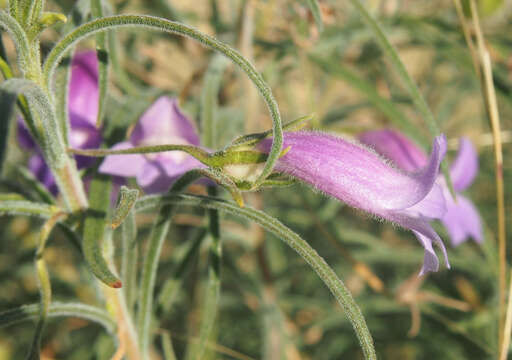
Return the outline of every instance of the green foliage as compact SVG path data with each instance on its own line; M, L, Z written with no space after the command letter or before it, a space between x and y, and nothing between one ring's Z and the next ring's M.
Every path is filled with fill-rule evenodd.
M123 348L124 358L205 359L307 358L314 359L491 359L498 355L498 255L492 141L481 100L481 89L452 2L431 4L402 1L396 9L392 3L352 0L348 2L306 0L299 2L218 1L65 0L43 1L12 0L0 14L0 26L15 46L0 46L0 172L0 358L38 358L43 354L65 359L110 359ZM455 157L456 138L469 136L478 148L480 171L475 184L463 195L473 200L482 217L486 238L481 246L470 241L448 249L452 269L420 278L416 277L424 252L410 233L379 223L272 170L277 160L291 149L281 149L282 131L297 131L307 127L350 136L369 129L392 127L405 133L426 149L432 136L445 132L450 142L445 169ZM124 179L115 205L118 180L97 173L101 159L79 173L72 155L142 154L150 159L170 151L187 152L208 168L191 171L176 181L168 194L144 195L133 179ZM503 131L506 210L509 214L512 197L510 142L512 95L509 9L501 1L477 1L483 20L486 40L491 53ZM71 57L76 48L96 48L99 61L99 109L97 126L104 139L99 149L72 149L68 100ZM180 108L198 123L202 146L169 143L143 145L113 152L109 147L128 138L142 113L162 94L179 96ZM56 196L25 166L31 154L16 145L16 119L21 114L55 178L60 192ZM255 150L254 145L269 137L275 138L270 156ZM256 169L256 175L235 177L231 171L236 166ZM257 123L255 133L246 134L249 116ZM251 95L245 82L255 86L264 102ZM446 229L434 222L436 230L448 245ZM233 71L230 61L243 71Z

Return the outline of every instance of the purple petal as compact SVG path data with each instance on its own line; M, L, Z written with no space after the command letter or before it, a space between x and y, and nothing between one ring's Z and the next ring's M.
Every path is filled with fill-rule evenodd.
M408 172L412 172L422 167L427 163L428 159L425 153L420 148L404 135L396 131L390 130L380 130L376 131L371 131L363 133L359 136L359 140L364 144L372 148L378 153L393 162L398 167Z
M38 147L37 146L32 138L28 129L26 126L22 117L18 117L17 120L17 138L19 143L21 147L27 150L34 150Z
M71 74L68 97L68 108L70 116L71 126L72 128L75 121L82 121L94 126L97 120L99 101L98 78L98 61L95 51L87 51L75 54L72 60Z
M291 147L289 151L277 162L276 171L287 173L308 183L330 195L335 197L352 206L380 215L387 210L405 209L419 202L426 197L431 190L438 174L439 165L444 155L446 147L446 141L443 136L436 138L433 145L433 150L427 166L417 173L412 174L406 174L390 166L376 154L360 144L341 139L327 134L312 132L285 133L283 148ZM263 141L260 145L263 151L269 151L272 140L268 139Z
M28 167L29 169L34 175L53 195L57 195L58 189L54 178L49 168L45 162L42 156L37 154L31 156L29 160Z
M102 141L102 137L100 132L95 125L92 125L80 119L71 119L71 130L69 134L69 140L71 147L82 149L94 149L99 147ZM78 168L80 169L88 167L92 165L96 162L95 158L83 156L75 156Z
M176 99L165 96L158 99L147 109L134 129L130 141L138 146L143 145L170 144L186 144L199 145L199 137L193 123L179 109Z
M128 154L126 155L110 155L105 158L99 168L99 172L123 177L135 177L142 171L147 161L143 155L137 154ZM131 148L134 146L129 142L122 142L113 146L111 150L117 150Z
M187 158L183 162L179 163L174 162L172 159L161 157L159 157L152 161L148 161L145 165L143 170L137 175L137 183L148 193L159 193L167 191L175 180L190 170L200 168L205 168L206 166L194 158L187 154Z
M460 140L458 153L456 158L450 168L450 174L453 184L454 189L457 191L464 191L473 181L477 174L479 166L477 152L469 139L465 138L461 138Z
M416 218L405 216L401 213L397 212L398 213L389 214L389 219L403 227L412 230L415 235L425 249L424 262L419 275L424 275L425 273L438 271L439 265L439 261L432 246L433 243L440 248L443 254L444 260L447 268L450 268L450 266L446 249L442 241L436 232L428 223L428 219Z
M425 197L425 198L413 206L406 209L402 210L402 212L414 217L419 217L431 219L440 219L446 212L446 202L445 197L442 186L435 183L431 190Z
M481 220L477 210L471 201L465 197L457 193L457 202L455 202L447 189L445 191L446 195L447 211L441 220L448 232L453 246L457 246L471 237L480 245L483 241L483 236Z
M441 218L445 211L445 201L441 187L435 184L439 171L439 166L446 151L446 140L443 134L434 140L432 153L425 166L414 173L406 174L391 166L374 152L360 144L352 142L326 134L311 132L284 133L284 148L290 148L288 152L277 161L275 168L278 172L283 172L302 180L350 205L381 217L413 231L425 249L425 256L422 274L431 271L437 271L439 263L431 243L438 245L444 254L447 266L449 267L446 250L440 238L428 223L429 218ZM268 139L261 142L259 146L263 151L268 152L272 141Z

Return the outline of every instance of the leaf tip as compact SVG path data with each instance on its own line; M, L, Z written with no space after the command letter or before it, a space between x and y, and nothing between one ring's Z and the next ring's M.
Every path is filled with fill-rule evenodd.
M110 287L118 289L118 288L122 288L122 282L119 280L115 281L114 283L112 283L109 285Z

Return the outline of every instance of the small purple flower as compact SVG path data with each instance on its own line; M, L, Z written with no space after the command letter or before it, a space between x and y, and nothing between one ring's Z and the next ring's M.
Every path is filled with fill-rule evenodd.
M75 54L72 61L68 97L68 109L70 121L70 130L68 137L71 147L84 149L89 148L97 148L101 143L102 139L100 131L95 126L98 113L99 96L98 83L98 63L95 51L87 51ZM42 183L55 195L58 191L55 181L48 166L45 162L40 150L31 137L21 117L18 121L18 140L21 146L28 150L34 150L35 154L29 159L29 168ZM94 162L95 159L81 156L76 156L77 165L79 169L89 166Z
M431 155L424 167L414 173L406 173L391 166L374 152L359 143L347 140L324 133L323 132L289 132L284 134L284 148L290 147L289 151L277 161L275 170L293 176L350 205L409 229L415 234L425 249L424 263L420 274L438 270L439 262L431 244L434 243L441 248L448 268L449 266L446 250L440 238L428 223L430 219L442 216L445 211L445 202L441 187L435 183L439 171L439 167L446 150L446 141L443 135L435 139ZM268 139L260 143L260 148L264 151L269 151L272 141Z
M154 154L111 155L106 157L98 170L103 173L125 177L136 177L137 183L148 193L155 193L167 191L174 180L186 172L196 168L206 168L203 164L191 156L182 151L173 151ZM141 117L134 129L128 141L122 142L113 146L111 150L123 149L141 146L168 144L182 144L199 145L199 136L191 121L181 112L175 99L165 96L156 100Z
M458 154L450 169L450 173L457 199L456 202L450 193L443 176L438 176L437 183L442 187L446 202L447 212L439 218L447 230L454 247L465 241L469 236L480 244L483 240L481 221L477 210L471 201L459 193L471 185L478 171L478 161L477 154L471 142L465 138L461 138ZM407 171L416 171L427 163L427 155L409 139L402 134L392 130L368 131L360 136L361 142L373 148L380 154L391 161L397 166Z

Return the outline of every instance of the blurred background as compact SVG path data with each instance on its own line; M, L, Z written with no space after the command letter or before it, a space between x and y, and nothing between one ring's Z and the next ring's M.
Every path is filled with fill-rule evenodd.
M440 127L449 139L448 162L454 157L460 136L470 137L479 152L480 172L466 195L477 205L484 225L485 240L481 246L471 240L453 248L442 225L433 224L447 246L452 269L441 266L439 273L417 278L424 252L412 233L374 219L302 185L247 194L244 198L249 205L264 210L298 232L324 257L350 289L365 316L381 359L496 359L498 286L497 224L493 143L480 84L452 1L367 0L364 5L379 20L431 108ZM110 0L112 13L152 14L189 24L235 47L255 64L275 93L284 121L315 113L307 127L353 137L362 131L392 127L411 134L428 146L431 140L427 127L371 33L347 1L319 1L326 29L319 33L306 1L278 0ZM223 215L221 225L224 255L221 302L212 340L205 359L361 359L358 342L345 315L316 274L288 247L255 225ZM215 54L189 39L150 31L121 30L116 33L120 67L112 71L104 131L107 145L121 141L140 115L162 93L178 96L185 112L193 119L199 119L199 101ZM201 307L207 276L207 241L180 272L176 270L206 221L203 211L181 207L164 247L158 273L156 303L161 332L171 334L178 358L184 358L197 340ZM512 1L482 0L478 2L484 33L491 57L503 133L507 227L511 229L512 191L512 160L509 155L512 136ZM0 311L40 301L33 272L33 257L40 221L22 217L1 217L0 222ZM271 127L271 120L260 96L245 75L228 62L220 68L218 143L220 148L240 134L265 130ZM100 326L74 318L51 318L43 339L43 359L110 359L116 348L113 338ZM55 231L46 251L55 301L77 301L102 306L102 297L80 255L61 232ZM87 21L87 12L80 8L86 1L47 1L47 9L68 14L69 23L43 32L43 54L47 53L58 39L75 25ZM35 323L27 322L0 329L0 359L22 359L31 340ZM0 188L4 192L14 178L23 189L23 179L17 179L14 167L26 165L27 155L18 148L13 126L7 167ZM138 215L139 247L144 248L154 213ZM165 294L166 284L179 277L182 285L171 306ZM4 32L1 37L11 64L15 64L15 50ZM81 42L79 48L93 48L93 39ZM159 359L160 341L155 342L154 359Z

